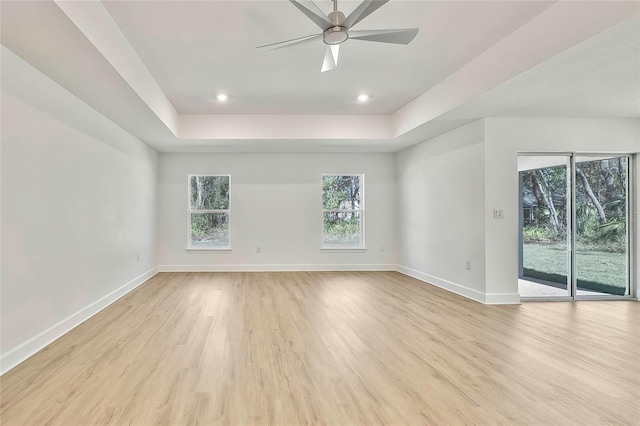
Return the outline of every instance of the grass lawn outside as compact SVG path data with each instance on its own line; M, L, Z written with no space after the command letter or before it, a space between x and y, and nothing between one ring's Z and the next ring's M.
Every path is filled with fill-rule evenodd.
M626 255L622 253L614 253L590 250L582 250L578 249L576 262L578 274L578 288L610 294L624 295L626 290L627 272ZM523 262L524 276L563 284L567 284L568 250L564 245L532 244L523 244Z

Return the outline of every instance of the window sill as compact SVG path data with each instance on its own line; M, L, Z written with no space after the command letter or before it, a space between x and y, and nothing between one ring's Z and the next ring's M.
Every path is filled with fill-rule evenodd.
M322 247L320 252L334 253L347 252L356 253L361 252L363 253L367 251L367 249L363 247L334 247L336 248L330 247Z
M191 247L187 247L185 250L189 252L230 252L233 250L229 247L230 248L207 248L205 247L201 248Z

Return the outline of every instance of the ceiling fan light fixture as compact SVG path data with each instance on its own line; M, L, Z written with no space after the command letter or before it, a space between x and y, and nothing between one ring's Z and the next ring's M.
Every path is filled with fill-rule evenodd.
M218 94L216 98L217 98L218 101L223 102L227 101L228 99L228 95L224 94Z
M330 45L335 45L340 44L346 41L349 37L347 29L343 27L336 26L329 29L323 33L323 39L325 44Z
M367 94L361 94L357 96L357 100L362 103L366 102L370 100L370 96Z

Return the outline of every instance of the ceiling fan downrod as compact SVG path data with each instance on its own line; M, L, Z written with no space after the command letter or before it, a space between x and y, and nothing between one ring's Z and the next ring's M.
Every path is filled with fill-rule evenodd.
M325 44L330 45L337 45L342 43L346 41L349 37L348 32L346 28L342 26L346 18L344 14L338 10L337 0L333 0L333 11L329 13L327 18L335 25L323 32L323 40Z

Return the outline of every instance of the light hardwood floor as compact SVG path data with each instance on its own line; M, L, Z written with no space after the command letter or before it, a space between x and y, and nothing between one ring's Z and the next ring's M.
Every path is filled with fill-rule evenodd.
M394 272L358 273L301 272L295 273L162 273L60 339L1 378L0 424L7 425L38 424L80 425L99 424L284 424L391 424L440 425L477 424L539 425L640 424L640 303L631 302L530 303L517 306L484 306Z

